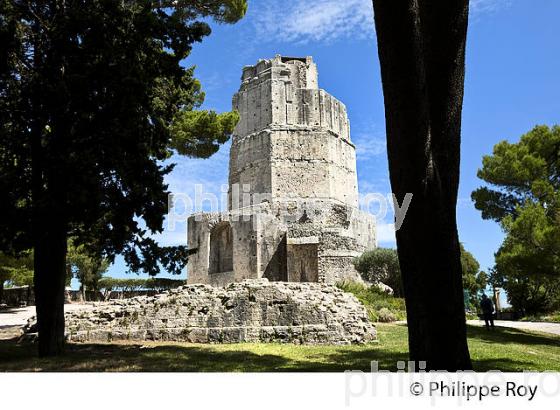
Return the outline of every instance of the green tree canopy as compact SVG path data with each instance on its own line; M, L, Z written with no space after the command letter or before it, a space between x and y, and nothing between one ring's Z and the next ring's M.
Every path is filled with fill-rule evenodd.
M11 285L16 286L31 286L33 283L33 255L32 251L21 252L18 258L0 252L0 286L7 282Z
M184 247L160 247L149 233L161 232L167 205L168 190L163 178L174 168L168 160L174 152L195 156L209 157L229 137L238 118L236 113L192 115L191 111L199 109L204 99L200 84L194 76L194 68L183 65L194 44L210 34L208 18L223 23L233 23L242 17L247 7L245 0L156 1L56 0L38 1L0 0L0 189L3 193L0 209L0 250L14 253L34 247L36 297L40 354L56 354L62 351L64 335L63 309L67 238L73 237L76 245L90 246L111 261L120 253L132 270L156 274L164 267L169 272L179 273L186 262L187 252Z
M480 293L486 288L487 282L487 276L485 272L480 271L480 264L472 254L464 248L464 246L461 242L461 263L462 271L463 289L469 293L469 301L472 306L477 307L479 302L478 298Z
M41 196L43 202L57 202L58 210L36 209L43 212L52 212L79 243L99 243L109 259L121 252L132 268L154 274L160 269L155 261L161 261L170 272L179 272L185 260L184 250L173 248L162 249L146 235L146 231L161 232L168 194L162 178L174 168L166 160L175 152L191 156L209 157L228 139L238 119L237 113L193 112L205 100L200 84L194 77L194 67L184 68L179 63L189 55L193 43L210 34L209 24L195 19L210 16L221 22L235 22L246 10L246 1L136 1L123 2L89 1L52 1L42 2L2 1L0 10L3 16L0 32L6 44L1 62L0 85L4 91L0 98L2 149L0 153L1 189L9 194L2 204L1 244L4 249L17 251L32 246L32 176L34 166L40 179L35 196Z
M476 175L491 186L479 188L472 193L472 198L475 203L476 208L480 210L484 219L491 219L501 223L507 215L516 219L526 205L539 204L546 208L548 217L557 218L560 190L560 127L538 126L523 136L518 143L511 143L503 141L495 145L492 155L483 157L483 165Z
M373 250L365 252L359 257L354 260L354 265L356 269L362 276L366 280L373 283L382 282L393 289L395 296L402 297L403 293L401 274L397 251L391 248L377 248ZM471 303L476 303L478 293L485 288L487 283L486 274L479 271L480 265L473 255L464 248L463 244L461 244L461 263L463 275L463 288L468 291L471 297Z
M87 247L83 245L76 245L70 240L66 259L68 278L74 277L78 279L81 285L82 291L91 290L97 290L99 289L98 285L99 281L107 270L109 266L109 261L98 253L96 254L87 249Z
M519 310L532 313L552 309L558 305L560 293L560 127L537 126L527 134L523 135L518 143L499 142L494 148L493 155L483 157L483 166L477 175L491 186L476 189L471 195L476 206L482 213L483 218L497 221L507 236L496 254L496 266L494 275L507 292L513 306Z
M369 282L376 283L380 282L392 288L395 296L399 297L403 297L402 281L397 251L391 248L375 248L377 249L365 252L359 257L354 260L354 265L356 269L361 275L363 279Z
M21 252L17 258L6 254L0 251L0 303L2 303L3 297L3 291L6 283L10 286L31 286L33 283L33 256L32 251L28 251L24 252Z

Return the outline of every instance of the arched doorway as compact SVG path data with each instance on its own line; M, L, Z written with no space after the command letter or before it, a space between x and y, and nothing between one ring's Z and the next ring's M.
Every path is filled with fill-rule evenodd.
M209 267L209 274L233 271L233 237L231 225L227 222L222 222L215 226L210 233L210 244Z

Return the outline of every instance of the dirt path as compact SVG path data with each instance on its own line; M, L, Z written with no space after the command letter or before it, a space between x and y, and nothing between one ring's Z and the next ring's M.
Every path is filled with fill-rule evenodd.
M16 308L9 308L0 310L0 339L4 339L16 337L20 334L20 328L26 324L28 320L35 315L35 306L28 306L30 307ZM92 309L95 305L93 304L65 304L65 312L80 310Z

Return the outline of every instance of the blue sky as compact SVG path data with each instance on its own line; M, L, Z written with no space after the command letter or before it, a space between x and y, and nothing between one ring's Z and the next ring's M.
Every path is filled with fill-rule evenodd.
M249 0L249 9L246 17L234 26L212 24L213 34L195 46L192 55L185 61L185 65L196 65L196 75L201 81L206 94L205 108L223 111L231 110L231 98L239 86L242 67L277 54L293 56L312 55L319 68L319 85L347 105L351 126L352 138L357 148L359 188L361 193L390 193L384 131L384 110L371 0ZM483 155L491 153L493 145L504 139L514 141L537 124L559 124L560 104L560 54L558 17L560 13L560 0L471 0L471 16L468 38L467 64L463 118L461 177L458 210L458 220L460 239L479 261L483 270L493 266L493 256L504 236L495 222L482 220L470 199L470 193L482 183L476 176ZM168 179L172 191L193 195L195 184L203 184L205 192L220 194L221 186L227 182L229 143L208 160L173 158L178 165ZM181 223L156 238L163 244L186 244L185 224ZM379 221L378 234L380 246L395 247L390 213L384 221ZM127 269L120 258L110 269L108 276L125 277Z

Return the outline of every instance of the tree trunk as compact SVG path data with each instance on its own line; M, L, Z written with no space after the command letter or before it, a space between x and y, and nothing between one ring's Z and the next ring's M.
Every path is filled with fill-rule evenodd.
M0 281L0 304L4 303L3 302L4 285L4 282L1 278Z
M66 180L69 176L68 171L64 169L65 159L66 134L61 130L65 130L69 122L65 110L46 110L45 106L54 103L45 98L45 94L54 95L52 90L44 84L64 84L64 60L61 55L63 48L57 41L56 30L48 34L38 19L32 23L33 43L33 66L37 79L30 88L31 119L30 123L32 179L32 232L34 252L34 284L39 342L38 346L39 356L54 356L62 353L64 345L64 312L66 273L67 229L68 228L66 210L67 203ZM56 2L52 4L55 14L62 15L63 3ZM44 138L47 125L49 126L48 138ZM51 33L55 38L46 39ZM58 92L62 92L63 87L59 87ZM57 98L65 98L57 93Z
M40 146L34 138L33 149L33 224L32 228L34 245L34 288L39 340L38 347L39 357L60 355L63 351L65 323L64 318L65 288L66 282L67 226L65 210L64 170L53 171L51 168L44 171Z
M62 353L64 345L64 317L65 283L66 271L65 267L66 249L66 232L64 223L57 224L48 222L43 233L36 237L34 266L35 270L34 279L36 308L39 338L39 356L54 356Z
M426 0L373 0L380 63L384 95L388 154L391 186L400 205L408 192L414 195L404 221L396 236L407 310L410 358L414 362L425 361L428 369L455 371L472 368L467 343L459 243L456 222L456 207L459 177L461 115L464 84L465 49L468 17L468 0L448 0L441 2Z

